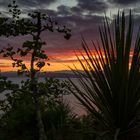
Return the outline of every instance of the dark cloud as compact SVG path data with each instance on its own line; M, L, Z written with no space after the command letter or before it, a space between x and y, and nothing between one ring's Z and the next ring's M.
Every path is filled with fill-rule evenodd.
M98 28L102 23L102 18L104 17L98 16L88 16L82 17L84 16L70 15L72 16L62 17L57 17L57 19L56 20L63 25L65 25L69 27L72 31L72 35L71 39L67 41L68 40L63 39L62 35L61 35L57 33L51 33L49 32L44 34L43 37L47 42L47 44L46 49L48 53L50 53L52 52L57 55L62 53L63 52L70 51L74 50L78 48L81 48L81 35L82 35L89 41L98 39L99 35L98 32Z
M84 10L83 11L80 7L74 6L75 7L70 7L63 5L59 6L57 8L56 14L59 16L67 16L76 15L81 16L82 15Z
M50 16L55 18L54 19L61 25L65 25L71 29L72 31L72 36L70 40L68 40L68 41L63 38L63 35L55 32L52 33L48 32L43 33L42 38L44 40L46 40L47 44L45 48L48 54L52 54L57 55L63 53L67 51L68 52L81 47L81 33L86 39L90 40L96 38L98 38L98 28L102 21L102 16L92 15L92 13L99 13L104 11L107 7L107 5L105 3L97 1L98 0L78 0L78 2L77 6L71 7L66 6L64 5L58 6L56 11L51 9L43 9L42 7L41 11L44 13L46 13ZM26 38L24 37L20 39L20 37L17 39L16 37L15 39L11 38L7 41L6 40L7 45L9 41L11 43L9 44L14 44L14 46L20 46L20 43L21 45L23 41L29 39L28 37ZM33 1L25 0L23 1L21 0L17 2L21 5L27 5L31 7L37 5L37 0ZM50 2L54 2L56 0L50 0L47 2L40 0L40 4L46 3L50 4ZM86 16L82 13L86 12Z
M67 15L70 15L71 14L71 10L70 7L62 5L60 6L57 7L58 12L57 10L58 13L56 14L65 16Z
M0 5L6 5L10 3L10 1L8 0L0 0Z
M94 0L77 0L77 5L72 7L70 7L63 5L57 7L57 13L59 17L59 15L62 16L66 16L70 15L69 16L73 15L82 16L86 14L86 15L90 15L98 13L102 13L106 11L108 8L107 2L106 4L104 1Z
M77 5L72 7L70 7L63 5L57 7L57 14L61 16L67 16L74 15L81 16L85 14L87 15L91 15L97 13L102 13L106 11L108 7L107 3L103 2L104 1L94 0L77 0Z
M101 13L106 11L108 7L107 3L103 1L95 0L77 0L77 5L72 7L70 7L63 5L57 7L57 11L59 15L65 16L74 14L75 16L75 14L79 16L85 14L89 15L87 14Z
M75 49L80 48L81 48L81 34L89 41L98 39L99 35L98 33L98 29L99 25L102 25L102 21L103 17L99 14L107 10L108 6L105 2L97 0L77 0L77 6L71 7L66 6L64 5L58 6L56 11L51 9L47 10L42 8L41 10L43 13L47 13L50 16L54 17L55 20L61 25L65 25L71 29L72 31L72 35L71 39L67 41L63 37L63 35L55 32L51 33L52 32L47 32L43 33L42 38L44 40L48 43L45 47L45 49L48 55L52 55L53 54L59 56L62 52L63 54L66 52L70 52ZM24 5L25 6L34 7L45 4L48 5L52 3L50 2L54 2L57 0L37 0L17 0L20 5L20 7ZM24 40L28 40L30 38L28 37L20 39L21 37L17 38L13 39L14 38L9 39L6 43L10 42L11 45L13 41L14 46L20 46ZM95 13L100 13L96 16ZM86 14L86 15L83 14L87 13Z
M82 13L83 9L82 11L81 8L77 7L72 7L71 10L72 13L78 14L78 15Z
M40 9L39 11L42 13L44 13L48 15L49 16L53 17L57 17L58 16L58 12L54 10L48 9Z
M123 5L136 4L138 2L140 2L140 0L108 0L108 2L114 3L118 4Z
M56 2L56 0L17 0L17 2L19 5L26 6L39 6L40 4L40 6L45 4L46 5L50 5L52 3Z
M48 6L52 3L56 2L58 0L16 0L16 2L19 6L21 8L25 8L26 7L31 8L40 7L46 5L44 6ZM12 1L6 0L0 0L0 7L7 9L7 5L10 4L11 4Z
M64 39L62 34L54 32L53 33L49 32L47 32L43 33L42 38L44 40L46 40L47 44L45 48L47 52L47 53L52 55L52 52L57 55L65 52L65 51L69 51L73 50L78 47L79 49L81 46L81 33L86 38L89 40L96 38L97 38L98 27L101 23L102 19L102 16L98 16L94 15L94 16L88 13L87 13L85 17L82 13L84 10L90 10L91 7L88 6L90 1L88 0L87 0L85 4L84 1L79 1L78 5L74 7L70 7L63 5L57 7L57 11L48 9L50 10L42 9L43 14L44 13L46 13L50 16L54 17L54 18L61 26L65 25L71 29L72 31L72 35L71 39L67 41L67 40ZM21 40L19 36L18 40L16 37L15 39L11 38L5 43L11 42L10 43L10 44L14 44L14 46L20 46L24 40L28 39L28 37L23 37ZM94 7L101 5L99 2L95 1L92 4L94 11L94 12L101 11L100 9ZM32 5L36 3L34 3L30 2L30 6L32 3ZM17 39L18 41L18 42L16 41Z
M81 10L85 10L89 12L105 12L108 7L106 2L99 0L101 1L97 0L76 0L78 1L78 5L77 5Z

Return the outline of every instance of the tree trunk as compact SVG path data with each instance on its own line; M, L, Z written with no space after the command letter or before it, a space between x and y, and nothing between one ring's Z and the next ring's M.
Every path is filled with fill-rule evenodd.
M35 96L34 100L35 100L36 114L37 116L36 117L38 125L39 133L39 140L47 140L46 134L45 131L44 126L41 115L40 105L39 101Z
M36 114L37 123L39 131L39 140L47 140L46 134L45 132L44 125L42 119L41 111L40 106L39 97L37 97L36 92L37 92L37 88L35 83L34 83L36 72L34 66L35 58L35 54L37 50L38 43L40 38L41 30L41 15L39 11L37 14L37 34L33 37L36 37L32 39L36 42L35 43L34 50L33 51L31 61L31 65L30 69L31 75L31 82L32 86L31 89L33 92L34 100L35 104Z

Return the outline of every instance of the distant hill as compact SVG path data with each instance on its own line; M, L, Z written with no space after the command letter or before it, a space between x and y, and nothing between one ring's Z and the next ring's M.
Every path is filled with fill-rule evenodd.
M56 71L54 72L46 72L46 77L50 77L61 78L67 78L65 77L74 78L78 78L78 76L74 75L75 74L71 71Z
M73 78L78 78L78 76L77 76L71 71L55 71L53 72L39 73L38 72L38 77L46 77L61 78L68 78L66 77ZM18 77L17 73L12 71L8 71L10 72L1 72L2 75L9 77ZM21 75L19 76L21 77L25 77L25 74Z
M16 72L12 71L7 71L9 72L1 72L2 75L8 77L17 77L18 76Z

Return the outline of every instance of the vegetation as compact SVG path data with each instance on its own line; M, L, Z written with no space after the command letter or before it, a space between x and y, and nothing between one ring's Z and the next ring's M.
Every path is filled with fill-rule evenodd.
M84 74L79 72L74 71L76 75L81 76L81 78L77 80L81 84L80 88L71 81L75 89L71 91L75 96L91 114L93 118L96 125L93 126L94 130L92 131L97 135L97 139L104 140L129 140L133 139L138 140L140 137L139 128L140 130L140 71L140 55L139 57L140 49L140 31L138 31L136 38L137 39L133 38L134 24L133 17L130 10L128 23L126 25L126 18L124 12L118 12L118 15L114 21L114 29L111 28L107 18L105 18L104 26L99 28L101 41L101 45L97 44L93 41L94 53L90 50L85 40L82 40L82 45L87 57L83 55L83 59L85 60L85 64L79 57L78 59L84 71ZM133 39L135 40L133 43ZM129 55L132 54L132 56Z
M21 48L15 49L10 43L7 48L2 49L0 52L3 57L9 58L13 61L12 66L18 68L18 74L25 74L29 80L23 81L19 84L14 84L5 77L1 75L0 80L1 94L5 94L5 98L0 100L0 140L24 140L22 139L30 140L43 140L47 139L54 140L75 140L73 139L80 140L85 139L88 134L87 130L88 126L86 122L86 116L83 120L79 118L71 112L71 109L68 104L63 101L63 95L69 94L68 87L70 87L69 83L65 82L61 82L56 79L51 79L47 78L44 82L40 82L37 78L42 69L45 65L45 62L48 58L45 52L42 48L45 43L41 39L41 33L45 31L58 31L59 33L63 33L65 38L68 39L71 37L70 30L65 27L60 27L56 21L54 21L49 17L39 12L34 12L29 14L29 18L20 18L21 12L15 2L13 1L12 5L7 6L11 9L8 11L12 14L12 18L6 17L5 18L1 17L0 20L0 36L8 37L11 36L21 36L30 35L33 39L24 42ZM30 57L30 67L26 66L24 62L24 57ZM88 137L93 138L94 136L90 134ZM44 23L47 22L47 24Z
M12 13L12 19L4 18L1 19L2 23L1 22L2 31L2 35L9 36L14 35L12 36L26 35L30 35L32 38L32 40L26 41L23 44L22 48L18 48L17 50L14 50L14 47L10 46L10 44L8 48L1 50L1 52L3 55L3 57L10 57L13 61L12 66L18 68L18 74L27 73L27 77L29 77L29 81L27 81L28 85L28 92L26 91L29 95L30 94L34 101L33 102L35 107L36 115L37 122L39 130L39 140L45 140L47 139L44 126L42 119L41 113L40 102L41 95L46 93L42 93L39 91L42 85L38 83L38 79L36 78L36 74L41 71L41 70L45 65L45 61L43 61L49 59L42 48L44 44L46 43L41 40L41 33L45 31L57 31L60 33L64 33L64 38L69 39L71 35L70 30L65 27L61 28L56 21L54 21L49 17L45 14L38 12L28 13L29 18L28 19L22 18L20 18L21 11L20 10L16 4L14 0L12 4L7 6L11 9L8 11ZM26 57L28 56L30 60L30 67L28 68L24 62L23 63L23 57L27 56ZM22 59L15 58L17 54L22 57ZM6 33L4 35L3 24L4 26L5 31L6 29Z
M3 113L0 120L0 139L2 140L6 139L7 140L21 140L25 139L30 140L38 140L39 135L38 130L37 123L37 119L33 116L36 116L36 109L34 105L34 101L31 94L29 94L30 85L30 81L24 81L26 82L22 82L21 88L16 91L11 92L13 93L8 93L6 94L6 98L0 102L0 109ZM70 123L72 128L73 126L81 122L76 117L73 113L72 115L70 108L66 103L62 102L63 98L62 99L63 94L68 94L67 89L67 84L64 82L60 82L59 80L51 79L46 79L45 82L40 82L38 83L39 87L38 87L40 92L38 93L45 93L39 98L40 104L42 117L43 119L43 123L45 127L45 132L48 138L52 140L58 139L59 136L59 140L64 135L62 130L65 130L66 133L70 132L68 125L69 127ZM72 127L72 124L75 120L75 123ZM75 129L70 128L73 130Z
M133 35L134 29L134 24L133 17L130 10L128 21L126 23L126 17L124 12L118 12L118 15L114 21L114 28L109 27L111 26L106 16L103 26L99 28L101 44L93 42L94 51L91 50L84 39L82 37L82 46L86 54L86 56L82 54L83 58L82 60L77 56L78 59L84 71L72 70L78 78L77 79L81 87L78 86L69 78L70 83L65 81L61 81L51 78L45 78L43 82L42 82L37 79L38 75L44 67L48 58L48 57L43 49L45 43L41 38L41 34L45 31L57 32L62 33L65 39L69 39L71 36L71 30L64 26L60 27L57 22L45 14L37 11L28 14L28 18L20 18L21 12L15 1L10 5L8 5L12 17L0 17L0 36L2 37L31 35L31 39L24 42L21 48L16 49L10 45L6 48L2 49L0 53L3 57L9 58L13 61L12 65L17 68L18 74L26 74L28 79L18 84L14 84L5 77L0 74L0 93L5 95L3 99L0 100L0 139L3 140L70 140L129 140L138 140L140 136L139 128L140 130L140 81L140 55L140 30L139 30L135 39ZM74 94L76 98L80 101L87 112L86 116L79 117L73 113L71 107L63 100L63 96L70 93ZM27 66L24 62L24 57L28 57L30 62L30 66Z

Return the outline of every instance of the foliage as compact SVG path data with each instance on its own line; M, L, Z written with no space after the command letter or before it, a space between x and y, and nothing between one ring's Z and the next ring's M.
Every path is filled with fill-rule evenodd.
M21 11L15 1L13 1L13 3L8 5L9 9L9 11L12 15L12 17L10 20L9 24L7 25L7 17L5 20L1 20L7 34L3 34L7 36L7 37L13 35L13 36L17 36L22 35L20 36L29 35L33 38L30 40L28 40L23 43L22 47L15 50L14 47L9 45L9 47L1 50L0 53L3 54L3 57L10 57L11 60L13 60L13 64L12 62L13 67L17 67L18 69L18 74L27 73L27 75L30 79L30 80L26 82L29 84L28 93L33 97L36 110L36 114L37 122L39 130L39 140L45 140L47 139L45 133L44 127L41 116L40 103L39 99L41 95L40 94L38 89L40 89L41 87L38 88L39 84L38 85L38 80L34 77L36 77L36 73L41 71L41 69L46 65L45 61L49 59L45 52L42 48L45 43L41 38L41 34L45 31L52 31L50 32L56 31L60 33L63 33L65 39L69 39L71 36L71 30L67 28L64 26L61 28L58 24L58 23L48 16L46 14L36 11L33 12L28 14L28 18L22 18L20 17ZM29 57L30 68L29 66L29 69L25 63L24 64L23 57L24 57ZM21 57L21 60L16 57L17 55Z
M21 86L18 90L11 93L6 94L6 96L5 100L1 100L0 103L0 111L4 112L0 120L0 139L4 139L9 140L13 139L14 140L18 139L19 140L24 140L22 139L31 140L38 139L38 128L36 124L37 122L36 117L35 119L36 112L32 95L30 94L28 89L30 85L28 81L23 81ZM50 78L52 79L47 78L44 82L37 83L40 85L41 83L40 93L42 93L40 97L41 109L43 121L47 131L46 132L48 136L51 140L54 137L50 134L54 134L59 131L59 135L60 134L62 133L62 129L68 129L68 125L71 120L76 120L75 115L71 113L71 109L70 109L69 105L66 104L62 102L62 95L63 93L68 94L67 91L67 83L65 82L54 79ZM63 88L63 92L61 92L62 90Z
M0 72L0 93L2 93L6 91L7 90L13 90L11 91L18 89L18 85L17 84L13 84L12 81L8 80L7 77L3 76Z
M10 46L10 43L8 48L5 48L0 51L4 58L5 57L10 57L11 60L13 60L13 64L12 62L13 67L18 67L18 73L21 74L24 72L28 72L28 75L31 76L31 73L35 73L34 74L39 71L45 66L45 61L43 60L48 60L48 57L45 52L42 48L46 43L45 42L41 40L41 33L43 33L45 31L56 31L64 34L64 38L69 39L71 36L70 32L72 31L64 26L63 27L59 26L57 22L55 21L50 17L45 14L40 12L36 12L30 13L27 15L30 17L26 18L21 18L20 20L19 13L21 13L22 12L16 13L14 12L19 10L17 4L16 6L15 3L13 5L9 5L11 11L13 16L13 19L10 20L8 25L7 26L6 22L1 23L8 27L10 27L11 28L6 30L7 36L14 35L12 36L26 35L30 35L32 36L32 40L25 41L22 46L22 48L18 48L16 51L13 46ZM31 59L33 65L34 66L30 65L35 68L32 68L30 66L30 70L23 61L23 58L28 56L32 56ZM21 57L21 59L17 59L16 57L17 55ZM7 28L2 26L1 26L3 28ZM35 61L35 65L34 63Z
M124 12L118 12L118 15L114 21L114 29L111 28L107 18L105 18L104 26L99 28L101 41L102 45L93 42L94 52L90 50L85 40L82 40L82 45L85 52L86 56L83 55L84 62L78 58L79 62L84 70L84 74L79 72L74 71L76 75L81 76L78 80L81 86L80 88L78 87L71 81L75 90L70 90L83 105L92 115L96 125L93 125L94 131L92 131L98 135L97 139L112 140L120 140L138 139L139 134L140 118L140 77L139 69L140 63L140 55L139 57L140 49L140 31L138 31L135 41L133 42L134 21L130 10L128 23L126 23L126 18Z
M35 139L37 140L38 138L38 129L36 126L36 120L34 116L36 115L33 105L31 97L29 94L22 92L21 93L17 93L7 94L7 98L4 100L0 102L1 111L5 112L4 113L1 118L0 121L0 139L2 140L4 139L9 140L22 140L26 139L28 140Z

